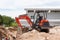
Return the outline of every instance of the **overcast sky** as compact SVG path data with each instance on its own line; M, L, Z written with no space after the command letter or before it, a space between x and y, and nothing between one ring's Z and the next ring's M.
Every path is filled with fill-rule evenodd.
M9 16L13 18L19 15L24 14L25 14L25 12L24 8L60 8L60 0L0 0L0 13L1 15L5 15Z

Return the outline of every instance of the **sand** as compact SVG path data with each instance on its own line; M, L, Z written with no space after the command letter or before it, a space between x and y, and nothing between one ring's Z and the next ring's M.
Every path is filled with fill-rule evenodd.
M59 26L57 27L51 28L49 29L49 33L41 32L37 32L39 31L34 30L24 33L23 34L18 36L16 40L60 40L60 27Z

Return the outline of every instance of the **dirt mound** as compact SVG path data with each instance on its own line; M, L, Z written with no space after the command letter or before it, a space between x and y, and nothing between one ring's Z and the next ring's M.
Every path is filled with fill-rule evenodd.
M47 33L43 32L39 32L35 30L30 31L18 36L17 39L18 40L60 40L60 27L55 27L48 30L51 32ZM19 31L19 33L20 33L20 32Z
M42 32L41 33L35 30L32 30L32 31L25 33L20 36L19 40L43 40L48 39L46 37L50 34Z

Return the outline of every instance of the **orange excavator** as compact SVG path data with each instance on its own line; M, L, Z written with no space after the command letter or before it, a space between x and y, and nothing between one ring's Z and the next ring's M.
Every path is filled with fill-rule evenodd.
M40 11L35 12L33 16L31 16L32 15L32 12L31 15L30 14L28 15L29 14L21 15L18 17L15 18L16 19L16 21L21 30L23 32L23 31L30 31L34 29L38 30L39 31L49 32L49 27L51 26L49 25L49 21L46 19L47 18L47 13L42 13L43 14L43 16L41 15ZM32 17L31 19L30 17ZM32 21L32 20L34 20ZM30 15L30 16L29 15ZM32 19L33 18L33 19ZM25 30L24 30L25 29Z

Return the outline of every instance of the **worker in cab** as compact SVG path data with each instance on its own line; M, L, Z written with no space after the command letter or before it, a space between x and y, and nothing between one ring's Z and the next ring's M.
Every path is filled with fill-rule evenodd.
M48 19L47 21L45 17L44 19L41 20L39 24L41 26L49 26L49 24Z

